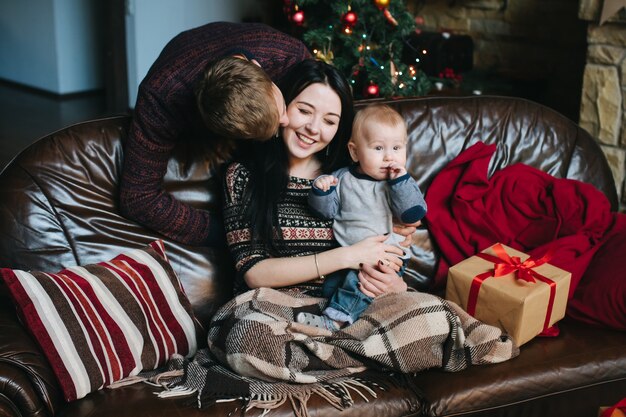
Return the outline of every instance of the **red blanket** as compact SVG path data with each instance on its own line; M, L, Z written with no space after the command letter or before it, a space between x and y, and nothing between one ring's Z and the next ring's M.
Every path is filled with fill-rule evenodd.
M542 256L553 243L557 248L550 263L571 272L570 304L577 314L572 314L581 320L626 329L626 266L618 266L619 252L626 250L626 215L611 212L607 197L591 185L571 179L559 179L526 165L516 164L497 171L491 178L487 178L488 166L496 146L477 143L459 155L440 172L429 188L426 197L428 212L425 222L442 254L432 289L444 288L449 267L497 242L504 244L534 256ZM602 306L587 306L589 302L600 303L600 294L582 305L571 299L594 257L601 249L607 253L597 254L606 258L608 252L613 262L594 263L594 273L588 280L607 273L610 278L611 288L604 288L603 292L615 292L615 283L619 288L616 299L611 299L607 308L607 300L602 301ZM626 253L621 253L621 258L626 263ZM603 286L609 284L604 276Z

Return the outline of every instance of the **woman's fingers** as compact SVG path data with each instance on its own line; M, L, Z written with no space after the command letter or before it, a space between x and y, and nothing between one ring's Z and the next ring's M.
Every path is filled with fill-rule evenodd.
M372 267L368 265L364 265L359 274L359 280L363 288L367 291L366 295L374 294L375 297L384 293L383 288L379 288L382 286L378 278L373 275L378 272Z
M405 256L405 251L401 248L395 245L383 243L390 236L386 235L379 235L369 237L354 245L355 247L355 252L354 261L360 263L366 263L374 266L379 261L384 261L387 266L392 268L396 273L402 266L402 261L401 257Z
M393 278L394 280L397 276L396 272L393 268L392 265L388 265L381 261L380 260L377 266L379 269L373 268L373 273L376 277L380 278L381 281L388 282ZM401 259L394 257L394 261L400 261L401 266Z
M366 288L371 291L380 294L384 293L391 280L398 276L391 266L385 265L381 260L375 268L369 265L364 265L361 271L365 278L367 284Z
M366 295L373 298L379 295L381 295L371 291L370 289L376 289L369 282L366 277L365 277L363 272L359 272L358 276L359 278L359 289Z
M377 296L385 293L398 292L402 292L407 290L407 285L402 278L398 276L396 272L390 267L379 262L376 268L364 264L359 274L359 279L365 294L371 297L373 293Z
M388 235L376 235L369 238L371 239L378 242L384 242L388 237Z
M389 266L397 273L403 265L403 260L400 258L396 257L392 257L390 261L390 262Z
M402 266L404 264L403 263L402 259L396 256L392 256L384 259L380 260L381 264L391 268L394 272L398 272Z
M385 250L386 253L393 254L399 256L403 256L405 253L402 249L396 246L392 245L386 245Z

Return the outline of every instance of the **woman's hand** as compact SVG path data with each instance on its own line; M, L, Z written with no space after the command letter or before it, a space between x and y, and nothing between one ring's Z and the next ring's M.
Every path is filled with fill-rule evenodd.
M421 225L421 221L411 224L394 224L393 229L394 233L396 233L405 237L404 241L400 242L400 246L409 247L412 241L412 235L416 232L417 228Z
M370 297L376 297L388 293L405 292L408 287L402 278L397 274L395 270L379 261L379 263L376 268L369 265L363 265L358 275L360 284L360 290L366 295Z
M393 270L398 271L402 265L402 261L399 257L403 255L402 249L393 245L382 243L389 237L386 235L380 235L367 238L355 244L348 247L350 254L347 258L349 263L346 267L353 269L360 269L361 265L375 265L380 261Z

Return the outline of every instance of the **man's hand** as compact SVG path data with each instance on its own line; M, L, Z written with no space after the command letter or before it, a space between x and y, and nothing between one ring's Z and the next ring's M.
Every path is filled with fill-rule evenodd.
M331 175L325 175L320 177L313 183L314 187L321 190L325 192L329 190L332 186L336 186L338 183L338 179L335 177Z

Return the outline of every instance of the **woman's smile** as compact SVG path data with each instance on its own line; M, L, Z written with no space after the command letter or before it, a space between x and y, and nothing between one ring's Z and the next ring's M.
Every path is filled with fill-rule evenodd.
M307 145L312 145L316 143L316 141L312 139L301 133L297 132L296 131L296 136L303 142Z

